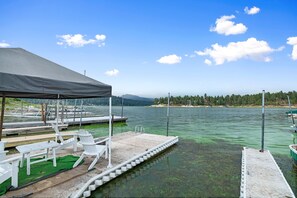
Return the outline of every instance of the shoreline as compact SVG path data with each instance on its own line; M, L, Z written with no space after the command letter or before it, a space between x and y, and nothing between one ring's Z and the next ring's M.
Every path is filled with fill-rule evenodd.
M234 106L215 105L214 106L204 105L199 105L195 106L191 105L192 106L184 105L172 105L169 107L178 108L213 108L211 107L218 108L262 108L262 106L260 105L250 105ZM271 105L265 105L265 108L283 108L288 109L291 107L287 106ZM158 108L162 108L167 107L167 104L161 104L157 105L153 105L147 107ZM297 108L297 104L296 106L291 106L292 109Z

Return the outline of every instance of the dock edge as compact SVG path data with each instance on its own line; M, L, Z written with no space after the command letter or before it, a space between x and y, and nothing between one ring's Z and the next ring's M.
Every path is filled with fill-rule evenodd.
M270 152L268 149L268 151L269 155L272 159L278 170L281 176L285 182L291 194L293 195L292 198L295 198L295 196L290 186L284 176L281 170L276 162L274 158Z
M243 147L242 154L242 159L241 174L241 178L240 193L240 198L245 198L246 196L246 176L247 172L246 165L246 147Z
M247 168L246 151L246 147L243 147L242 154L242 160L241 173L241 177L240 194L240 198L246 198L246 186ZM282 178L290 192L292 196L292 198L295 198L295 196L290 186L284 176L281 170L276 162L274 158L269 150L267 150L267 152L275 165Z
M91 191L93 191L97 188L108 182L127 171L133 167L147 160L162 151L170 147L175 144L179 141L178 137L174 137L174 138L163 143L155 147L124 162L112 168L105 171L98 175L97 175L89 180L76 194L68 196L74 198L84 197L88 197L91 196Z

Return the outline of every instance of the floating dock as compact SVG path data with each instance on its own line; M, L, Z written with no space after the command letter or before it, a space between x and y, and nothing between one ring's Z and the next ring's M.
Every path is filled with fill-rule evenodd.
M43 121L38 121L22 122L18 122L4 123L3 128L3 136L10 135L17 135L38 132L47 131L52 130L51 123L56 122L52 120L53 121L47 121L47 122L46 126ZM73 118L68 119L64 119L65 124L59 125L59 128L67 128L67 126L70 126L79 125L81 121L81 125L104 123L109 123L109 116L104 116L102 117L89 117L83 118L80 122L80 118L72 119ZM113 122L125 122L129 118L118 116L114 116L113 118Z
M178 137L157 135L145 133L125 132L126 133L117 134L112 137L112 163L113 167L109 169L107 168L108 160L101 157L95 166L95 169L91 171L87 171L88 167L94 158L85 158L85 162L81 165L75 168L38 182L23 188L16 190L7 192L5 196L10 197L23 197L27 196L34 197L87 197L91 196L91 192L97 188L138 165L145 162L145 161L172 146L178 142ZM62 156L71 154L79 156L83 150L80 146L77 152L73 152L73 148L71 147L59 151L58 155Z
M295 198L294 194L273 157L269 151L259 152L259 150L248 148L244 148L242 152L242 163L241 182L240 197L242 198L249 197L253 198L254 197L288 197Z

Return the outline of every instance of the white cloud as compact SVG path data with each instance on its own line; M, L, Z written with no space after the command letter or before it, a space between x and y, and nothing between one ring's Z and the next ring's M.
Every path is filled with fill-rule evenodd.
M244 9L245 13L249 15L253 15L259 13L260 12L260 8L253 6L253 7L249 9L250 8L246 7Z
M108 76L117 76L119 74L119 70L115 69L111 69L113 70L106 71L105 74Z
M275 51L280 51L284 48L282 47L278 48L280 49L272 49L266 41L259 41L255 38L250 38L245 41L239 42L231 42L226 46L222 46L217 43L212 45L210 49L209 48L204 50L205 51L196 51L196 55L197 54L201 56L208 56L212 58L216 65L220 65L227 61L227 62L236 61L243 58L248 59L256 60L259 61L270 62L271 58L267 56L269 54Z
M193 58L197 56L194 54L189 54L191 55L188 54L183 55L186 57Z
M95 39L90 39L86 40L84 37L86 36L80 34L70 35L72 34L68 34L64 35L59 35L56 37L60 38L60 41L57 42L58 45L64 45L74 47L82 47L85 45L92 44L96 44L100 47L105 45L104 40L105 42L106 37L105 35L101 35L97 34L95 37Z
M293 60L297 60L297 37L289 37L287 40L287 44L292 45L293 47L292 53L291 56Z
M217 19L216 21L216 25L215 27L211 27L210 30L212 32L217 32L218 34L231 35L242 34L246 32L247 31L247 27L243 24L242 23L234 24L236 23L230 20L235 18L235 16L233 15L229 16L222 16L222 17Z
M170 55L161 57L159 60L156 61L163 64L175 64L180 63L182 58L181 57L174 54Z
M205 59L204 63L208 65L212 65L212 63L209 59Z
M11 46L11 45L5 42L0 42L0 48L6 48Z

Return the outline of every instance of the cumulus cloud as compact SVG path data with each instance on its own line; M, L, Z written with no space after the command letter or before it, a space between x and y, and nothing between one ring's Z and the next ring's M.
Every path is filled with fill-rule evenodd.
M235 16L233 15L229 16L222 16L222 17L217 19L216 21L216 25L215 27L211 27L210 30L212 32L217 32L218 34L231 35L243 34L244 33L247 31L247 27L243 24L242 23L234 24L236 23L230 20L235 18Z
M11 46L11 45L5 42L0 42L0 48L6 48Z
M293 47L293 48L292 52L291 57L293 60L297 60L297 37L289 37L287 40L287 44L292 45Z
M212 58L216 65L220 65L227 61L227 62L236 61L243 58L248 59L256 60L259 61L270 62L271 58L267 56L269 54L275 51L280 51L284 48L282 47L278 48L280 49L272 49L266 41L259 41L255 38L250 38L245 41L239 42L231 42L226 46L222 46L217 43L212 45L211 48L206 49L203 51L196 51L196 55L197 54L201 56L208 56ZM204 63L209 63L209 60Z
M181 57L174 54L170 55L161 57L159 60L156 61L162 64L175 64L180 63L182 58Z
M104 46L105 44L106 37L105 35L101 35L99 34L95 35L95 39L85 39L85 36L80 34L70 35L72 34L67 34L65 35L60 35L56 36L60 39L57 43L59 45L69 46L74 47L82 47L89 44L96 44L100 47Z
M113 76L117 76L119 74L119 70L115 69L111 69L113 70L106 71L105 74L105 75L113 77Z
M212 65L212 63L209 59L205 59L204 63L208 65Z
M259 13L260 12L260 8L253 6L253 7L249 9L250 8L246 7L244 9L245 13L249 15L253 15Z

